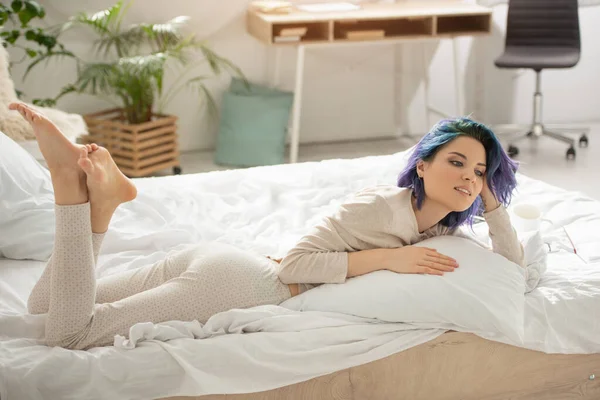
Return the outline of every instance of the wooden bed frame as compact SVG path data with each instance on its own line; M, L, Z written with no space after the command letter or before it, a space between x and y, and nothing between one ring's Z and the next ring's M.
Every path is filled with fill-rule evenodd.
M171 397L163 400L297 400L386 399L400 399L415 400L419 399L504 400L538 400L553 399L557 400L578 399L600 400L600 354L578 355L549 354L525 349L483 339L473 334L450 331L431 341L373 362L343 370L303 382L264 392L232 395L208 395L196 397Z

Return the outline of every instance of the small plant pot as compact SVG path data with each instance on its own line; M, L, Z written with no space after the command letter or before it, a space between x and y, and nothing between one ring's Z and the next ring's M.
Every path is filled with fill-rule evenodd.
M129 177L141 177L150 175L154 172L172 167L175 174L181 173L177 135L177 117L168 115L153 114L150 121L137 124L130 124L126 121L124 111L119 108L115 108L83 116L88 128L89 134L81 137L79 141L83 144L96 143L106 148L110 153L120 170Z

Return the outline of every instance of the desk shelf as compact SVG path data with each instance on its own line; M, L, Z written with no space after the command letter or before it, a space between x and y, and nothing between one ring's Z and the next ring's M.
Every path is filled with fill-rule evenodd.
M468 15L456 16L437 16L436 34L441 35L453 35L482 34L490 32L491 17L488 15Z
M483 34L491 32L491 9L474 4L449 2L437 3L428 3L408 2L391 4L363 4L359 10L344 12L311 13L295 10L287 14L266 14L252 7L247 10L247 31L260 40L270 45L316 43L330 43L362 40L367 41L403 39L415 39Z
M350 40L373 40L385 37L385 38L423 36L433 36L433 17L419 17L417 18L401 18L387 19L365 20L349 20L333 21L333 40L337 41ZM365 35L359 35L363 31Z
M272 25L271 38L272 43L288 43L309 42L328 41L330 38L330 21L325 21L323 22L307 22L277 23Z

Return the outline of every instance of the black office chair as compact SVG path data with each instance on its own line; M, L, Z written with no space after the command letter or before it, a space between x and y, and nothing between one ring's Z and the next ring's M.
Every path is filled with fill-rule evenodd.
M495 65L500 68L530 68L536 72L536 85L534 97L533 123L526 135L512 141L508 149L508 153L512 158L520 153L514 143L525 138L537 138L544 135L564 142L570 145L566 153L567 159L574 159L576 154L574 145L575 140L554 131L550 131L544 127L541 116L542 106L541 79L541 70L547 68L571 68L578 63L580 56L580 35L577 0L510 0L507 19L507 27L504 53L495 61ZM586 148L588 144L587 129L582 129L583 133L579 139L579 146Z

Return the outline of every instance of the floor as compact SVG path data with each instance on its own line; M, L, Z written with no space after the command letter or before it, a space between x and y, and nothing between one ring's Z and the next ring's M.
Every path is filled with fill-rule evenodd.
M597 175L600 171L600 125L592 125L588 135L589 139L589 148L576 148L577 154L575 160L566 160L566 150L568 146L563 143L544 137L537 140L529 140L518 143L520 154L514 158L520 162L520 171L526 175L569 190L579 191L600 201L600 179ZM398 139L384 139L334 143L301 145L299 151L299 162L314 161L333 158L353 158L372 155L381 155L392 154L408 148L418 141L418 137L407 137ZM210 151L182 153L181 162L183 173L194 173L228 169L232 167L217 166L213 162L214 153ZM499 135L506 147L509 136ZM571 137L578 138L576 133Z

